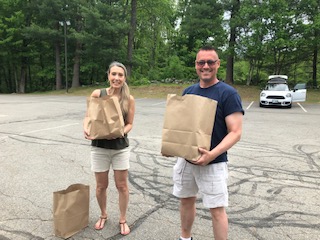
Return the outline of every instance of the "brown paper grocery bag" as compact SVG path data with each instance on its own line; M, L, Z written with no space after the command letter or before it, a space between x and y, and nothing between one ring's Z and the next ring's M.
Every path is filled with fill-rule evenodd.
M53 208L54 228L54 232L56 236L61 237L65 239L70 237L78 232L82 229L88 226L89 218L89 186L81 184L72 184L67 189L59 191L53 193Z
M87 115L84 120L84 128L89 134L92 139L112 139L122 137L124 136L124 121L120 105L117 97L106 96L101 98L89 97L87 99Z
M217 101L204 97L192 94L187 94L183 96L179 96L175 94L168 94L167 98L162 135L162 139L161 154L168 156L173 156L182 157L188 160L196 160L199 156L198 148L201 147L210 150L211 136L214 124L217 105Z

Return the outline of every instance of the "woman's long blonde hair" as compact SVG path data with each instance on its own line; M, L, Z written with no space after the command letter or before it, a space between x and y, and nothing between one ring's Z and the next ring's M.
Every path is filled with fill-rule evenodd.
M125 81L120 91L120 97L119 101L124 118L126 118L126 116L129 110L130 91L126 81ZM124 70L124 72L126 80L127 80L127 70L125 66L122 63L115 61L110 64L107 72L109 77L111 68L115 66L120 67ZM114 90L112 86L110 84L110 94L113 94Z

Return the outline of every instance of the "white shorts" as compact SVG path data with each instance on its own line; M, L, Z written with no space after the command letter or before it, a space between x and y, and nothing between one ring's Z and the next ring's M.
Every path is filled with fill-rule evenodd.
M200 192L203 202L204 206L208 208L227 207L228 205L228 191L227 186L228 172L227 163L223 162L204 166L195 165L188 162L184 159L179 157L173 169L173 178L174 184L173 191L173 195L180 198L196 197L197 193Z
M127 147L123 149L119 150L112 149L108 149L92 146L91 147L91 170L94 172L104 172L109 170L111 165L113 170L125 170L129 169L130 165L129 163L130 155L130 147Z

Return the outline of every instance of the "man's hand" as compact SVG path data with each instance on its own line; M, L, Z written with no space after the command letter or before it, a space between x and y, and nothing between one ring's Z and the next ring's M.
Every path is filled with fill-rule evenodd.
M205 166L209 164L210 162L214 160L213 158L212 160L211 152L203 148L198 148L199 153L201 154L199 158L195 161L193 163L197 165Z

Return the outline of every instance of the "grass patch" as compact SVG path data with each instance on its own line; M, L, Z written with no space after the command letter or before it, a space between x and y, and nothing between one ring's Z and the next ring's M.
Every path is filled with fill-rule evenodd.
M191 84L150 84L152 85L136 86L130 86L130 91L132 95L136 98L166 98L167 94L175 94L180 95L186 87ZM260 87L256 86L234 85L233 86L239 93L243 101L259 101ZM89 87L85 87L73 88L69 89L68 93L66 93L66 90L61 90L53 91L42 93L37 93L40 94L57 95L66 94L76 96L89 96L94 89L106 87L107 86L91 86ZM320 103L320 89L307 89L307 103Z

